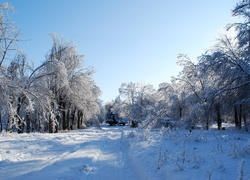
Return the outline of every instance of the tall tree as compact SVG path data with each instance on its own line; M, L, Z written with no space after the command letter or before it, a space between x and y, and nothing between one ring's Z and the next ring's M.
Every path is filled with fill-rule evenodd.
M16 50L17 46L17 44L20 40L18 38L20 30L17 30L17 29L13 23L11 22L10 17L11 13L14 11L14 7L12 6L8 3L4 3L0 5L0 47L0 66L1 68L4 63L8 64L5 61L10 59L10 54L11 52Z
M241 22L234 23L229 25L229 28L234 27L236 28L237 32L237 37L239 41L239 47L243 47L245 50L244 49L245 55L246 55L250 53L250 0L240 0L236 5L232 11L232 15L235 16L239 17L243 19L243 21Z
M148 115L153 112L154 107L153 109L154 104L155 106L154 99L155 90L153 86L149 84L139 83L134 83L130 82L132 83L122 83L121 87L119 89L119 93L120 93L119 97L120 101L119 100L120 112L121 114L130 120L133 121L141 122L145 120Z
M75 46L70 43L66 42L61 38L61 39L56 35L52 35L53 45L47 57L46 64L44 71L47 71L47 74L51 74L50 76L46 76L47 87L48 87L50 94L50 104L51 110L50 114L54 116L50 116L49 120L52 130L55 127L65 130L66 129L74 129L79 128L84 125L86 121L94 117L95 121L97 119L99 110L98 98L100 94L100 90L95 84L91 76L93 72L92 68L83 68L84 63L83 59L84 55L78 54L76 46Z

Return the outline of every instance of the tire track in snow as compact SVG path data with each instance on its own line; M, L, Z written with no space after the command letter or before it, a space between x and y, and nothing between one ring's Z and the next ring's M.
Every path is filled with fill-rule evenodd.
M18 155L20 159L16 159L17 162L10 162L7 167L3 167L0 172L20 172L13 175L11 179L48 179L46 178L55 179L85 179L92 180L101 179L142 180L153 179L144 171L142 167L131 154L127 139L124 134L126 127L108 127L101 130L89 129L79 132L73 132L62 134L45 134L43 135L39 134L23 135L23 137L29 138L22 143ZM7 159L12 158L7 154L8 155ZM3 177L7 177L6 173ZM3 159L2 154L1 157Z
M136 173L136 179L141 180L155 180L155 178L154 178L144 170L142 166L131 153L129 148L129 144L124 134L124 131L122 131L121 134L120 143L122 144L123 154L125 154L125 157L123 158L127 159L128 166L130 166Z

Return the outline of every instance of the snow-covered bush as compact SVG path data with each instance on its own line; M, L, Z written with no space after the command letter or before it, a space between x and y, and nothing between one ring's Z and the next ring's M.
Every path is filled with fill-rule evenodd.
M238 158L248 156L250 155L250 141L249 141L244 145L240 145L240 143L232 142L229 143L229 155L233 158Z
M248 142L243 146L242 151L242 155L245 156L249 156L250 154L250 140L248 140Z
M136 135L134 131L129 131L127 134L128 139L129 138L133 138L137 136Z

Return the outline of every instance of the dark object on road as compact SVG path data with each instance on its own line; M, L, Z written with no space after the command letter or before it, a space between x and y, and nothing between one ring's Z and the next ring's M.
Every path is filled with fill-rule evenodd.
M138 122L136 120L132 120L131 123L131 127L136 128L134 127L138 127Z
M125 121L121 120L118 122L118 125L123 126L125 126L126 122L125 124Z
M111 126L115 126L118 122L116 119L115 114L113 113L110 114L110 119L109 119L105 122L107 123Z
M105 122L107 123L111 126L113 126L117 125L118 122L117 121L113 119L110 119Z

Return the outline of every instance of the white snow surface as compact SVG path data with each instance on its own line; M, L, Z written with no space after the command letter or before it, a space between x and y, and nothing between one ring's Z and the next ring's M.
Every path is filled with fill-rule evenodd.
M214 129L208 131L202 130L192 130L180 129L176 130L164 129L150 131L126 127L113 127L103 126L101 129L93 128L71 131L62 133L52 134L32 133L28 134L6 133L0 133L0 179L19 180L23 179L28 180L51 179L56 180L81 180L85 179L92 180L151 180L202 179L221 180L250 179L250 134L242 131L235 130L229 127L221 131Z

